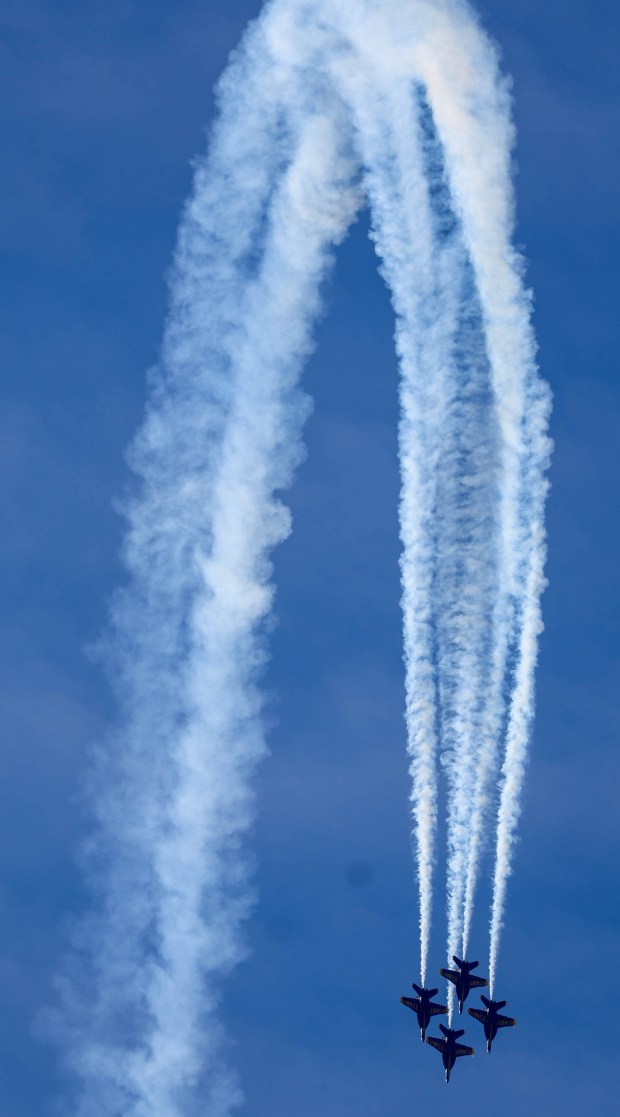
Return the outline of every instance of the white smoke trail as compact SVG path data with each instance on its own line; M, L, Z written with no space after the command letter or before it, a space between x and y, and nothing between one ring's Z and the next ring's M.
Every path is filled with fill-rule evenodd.
M400 445L402 488L400 514L403 545L402 569L406 686L406 710L412 782L411 794L420 899L421 982L426 980L431 918L432 884L436 819L436 688L432 598L434 573L433 521L436 511L437 470L446 405L444 371L449 362L454 314L453 282L460 266L450 243L442 247L436 239L424 169L424 157L417 102L408 80L378 69L367 41L359 44L361 63L352 73L340 73L338 84L351 104L365 173L365 184L372 210L375 243L384 276L391 290L397 318L396 343L402 371Z
M544 520L544 509L548 486L546 476L551 448L547 430L550 401L545 385L533 377L529 385L526 429L527 457L524 487L527 498L523 503L522 514L524 569L518 652L513 691L511 696L502 773L501 793L497 821L496 854L491 922L489 981L492 997L495 985L500 934L503 922L507 886L520 811L520 802L525 773L528 746L534 710L534 680L538 649L538 636L542 630L540 599L545 586L544 567L546 555Z
M538 377L534 360L535 346L529 322L529 299L521 284L522 263L510 246L513 223L513 197L510 176L510 154L513 137L506 86L499 76L495 52L464 5L442 7L442 12L420 46L420 66L445 154L447 173L477 281L497 409L502 455L500 502L500 558L498 576L498 607L495 619L493 660L504 680L506 656L515 637L513 603L524 596L523 571L530 564L537 573L527 580L533 616L541 587L542 506L545 494L542 473L549 452L545 433L549 402L547 390ZM514 807L520 790L520 751L525 749L531 709L531 693L524 684L516 689L527 709L511 750L510 740L506 756L517 754L499 823L505 856L496 874L496 895L505 881L515 817ZM503 717L501 690L493 677L487 699L492 738ZM531 679L535 654L532 618L522 629ZM523 517L533 517L534 526L531 534L522 531ZM491 770L493 760L486 755L483 763Z
M470 274L466 275L461 307L463 314L453 369L449 412L440 471L440 494L436 519L437 550L441 560L436 581L442 733L442 760L448 784L447 839L448 845L447 878L448 935L447 958L451 968L453 955L468 956L462 944L465 888L468 871L473 788L476 784L484 692L486 687L497 573L494 520L497 482L497 448L488 380L489 370L480 335L479 316ZM448 988L450 1017L454 1002L454 986Z
M319 289L333 252L361 205L360 179L371 205L375 243L396 309L396 343L401 366L401 528L407 719L420 902L421 976L426 981L437 804L437 695L440 682L449 708L451 942L462 921L463 882L479 754L473 736L480 717L478 694L492 614L496 613L494 661L501 670L514 629L510 602L519 598L531 539L524 531L536 424L521 430L536 387L532 341L511 236L509 109L493 52L465 4L453 0L272 0L245 40L221 85L222 113L181 227L161 369L153 382L147 419L131 456L144 488L129 509L130 529L126 558L132 582L116 603L111 668L117 678L124 720L115 744L102 757L94 799L99 827L91 845L100 905L77 938L78 964L64 976L62 1035L84 1089L72 1112L84 1117L172 1117L201 1108L223 1117L240 1102L238 1084L225 1068L216 1012L221 977L245 951L241 926L252 902L243 844L253 814L252 775L264 749L258 681L265 658L265 623L272 605L270 551L290 530L288 512L274 494L289 484L302 451L301 430L308 405L296 386L319 307ZM455 377L463 377L457 343L468 257L477 283L501 438L501 490L498 588L490 592L481 425L454 397ZM522 619L523 653L505 761L496 892L499 930L531 704L532 638L539 582L530 578ZM420 125L420 86L425 90L442 148L463 244L445 235L429 191L427 143ZM463 480L459 454L442 457L445 436L459 439L470 469L470 495L438 515L438 501L445 492L451 501ZM455 552L465 549L463 569L454 585ZM502 702L490 686L491 725ZM445 607L439 650L437 613Z
M250 902L241 842L252 817L251 777L264 748L255 678L264 658L261 622L271 608L269 550L289 532L289 515L273 493L287 486L301 453L300 430L308 405L294 387L318 309L318 289L332 250L349 226L361 201L337 104L325 94L323 107L301 106L294 93L305 85L287 58L278 58L277 21L258 26L225 84L225 114L181 230L171 321L147 422L132 457L144 480L143 494L132 506L128 562L134 581L117 606L113 666L124 675L126 727L119 736L114 773L106 773L107 793L98 795L99 832L94 843L102 862L103 910L82 930L85 968L65 984L64 1031L69 1057L86 1086L72 1113L170 1116L190 1109L198 1086L211 1113L226 1113L240 1101L237 1086L222 1067L221 1039L214 1018L220 976L243 956L239 927Z

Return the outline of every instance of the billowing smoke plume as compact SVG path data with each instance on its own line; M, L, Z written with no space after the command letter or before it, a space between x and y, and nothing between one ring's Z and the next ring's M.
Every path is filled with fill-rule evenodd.
M370 206L374 244L393 300L401 375L402 569L408 747L411 763L413 833L420 901L420 976L425 980L431 922L439 758L448 779L448 947L468 937L483 831L495 825L488 799L503 757L492 939L493 974L530 723L544 545L542 519L548 400L537 374L520 262L512 250L511 127L508 99L494 52L466 4L451 0L274 0L248 32L220 85L220 115L181 223L161 362L152 376L146 419L130 453L140 488L128 508L127 585L115 600L107 657L122 711L116 735L102 749L91 784L97 825L88 850L94 909L79 929L61 983L63 1008L55 1023L82 1088L70 1111L85 1117L178 1117L200 1111L223 1117L240 1104L239 1086L227 1066L216 1012L222 977L244 954L243 924L253 901L243 845L253 816L252 776L264 750L260 687L272 593L270 552L290 531L290 515L278 494L289 486L303 452L302 429L309 404L298 386L332 253L365 202ZM517 663L514 687L506 709L510 657Z

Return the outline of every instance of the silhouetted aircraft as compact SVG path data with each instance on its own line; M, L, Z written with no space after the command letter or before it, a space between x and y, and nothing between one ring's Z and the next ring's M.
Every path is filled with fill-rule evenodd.
M499 1028L511 1026L516 1027L516 1020L500 1014L499 1010L505 1007L507 1003L506 1001L497 1001L489 1000L482 994L481 999L487 1010L468 1008L469 1015L483 1024L485 1036L487 1040L487 1052L490 1053L493 1040Z
M442 1039L435 1037L427 1037L426 1042L442 1053L443 1064L446 1072L446 1082L449 1082L451 1071L458 1057L474 1055L474 1048L456 1042L460 1037L464 1035L464 1030L453 1030L440 1024L440 1029L446 1038Z
M459 1013L462 1013L463 1004L472 988L484 987L488 986L488 980L480 977L471 976L471 971L479 965L479 961L469 962L460 960L456 955L452 957L458 968L455 972L444 968L440 969L440 974L455 985L459 1006Z
M419 996L415 998L405 997L400 998L401 1002L416 1013L418 1022L421 1032L421 1040L425 1041L426 1030L432 1017L436 1015L447 1014L447 1010L446 1006L432 1003L432 998L437 995L438 989L432 989L420 988L414 982L412 987Z

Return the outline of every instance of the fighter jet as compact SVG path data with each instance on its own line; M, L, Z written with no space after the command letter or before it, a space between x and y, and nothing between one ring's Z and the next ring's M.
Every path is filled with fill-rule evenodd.
M460 1037L464 1035L464 1030L454 1030L446 1027L440 1023L440 1029L446 1038L442 1039L435 1037L427 1037L426 1042L442 1053L443 1064L446 1072L446 1082L448 1083L450 1079L450 1073L458 1057L465 1056L469 1056L474 1054L474 1048L456 1042Z
M479 961L469 962L461 960L456 956L452 957L458 968L454 971L443 968L440 969L440 974L455 985L459 1006L459 1012L461 1015L463 1008L463 1004L472 988L485 987L489 985L487 979L475 976L471 976L471 971L479 965Z
M432 989L421 988L414 983L412 987L419 996L415 998L405 997L400 998L401 1002L416 1013L418 1022L421 1032L421 1039L423 1043L426 1036L426 1030L432 1017L436 1015L447 1014L447 1008L442 1005L432 1003L432 998L438 994L438 988Z
M468 1008L469 1015L483 1024L485 1036L487 1040L487 1051L490 1055L493 1040L499 1028L511 1026L516 1027L516 1020L500 1014L499 1010L505 1007L508 1002L489 1000L482 994L481 999L487 1010Z

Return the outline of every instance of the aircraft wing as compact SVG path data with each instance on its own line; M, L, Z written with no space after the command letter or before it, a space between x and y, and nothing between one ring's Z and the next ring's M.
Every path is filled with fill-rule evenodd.
M496 1021L498 1028L512 1026L512 1027L516 1026L516 1019L501 1015L497 1015Z
M458 971L451 971L442 967L440 970L440 975L450 981L456 985L459 975ZM486 984L486 982L483 983Z
M470 988L475 988L484 987L488 986L488 980L480 977L470 976L469 980Z
M447 1014L447 1007L442 1005L431 1005L429 1006L432 1016L443 1014Z
M430 1045L439 1051L443 1053L445 1049L446 1041L442 1039L434 1037L426 1037L426 1043Z
M465 1056L469 1056L474 1054L474 1050L473 1048L463 1044L455 1044L455 1055L458 1057Z
M469 1008L468 1011L469 1015L484 1024L486 1023L487 1015L486 1011L473 1008Z
M404 996L400 998L402 1004L414 1011L417 1012L420 1004L419 999L412 998Z

